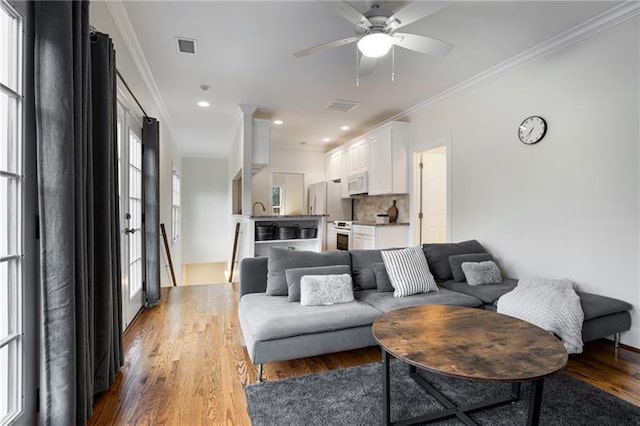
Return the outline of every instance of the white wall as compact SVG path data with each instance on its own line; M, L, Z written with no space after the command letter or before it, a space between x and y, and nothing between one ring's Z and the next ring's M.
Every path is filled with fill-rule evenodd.
M141 74L138 70L123 38L104 2L93 1L90 8L90 22L97 30L110 35L113 40L116 51L116 66L144 108L147 114L158 119L160 124L160 222L165 224L170 241L171 229L171 183L172 163L178 172L182 171L181 160L181 151L177 143L173 138L167 124L163 119L160 106L156 104ZM177 282L181 283L182 245L180 239L171 245L171 249ZM162 268L161 275L161 286L172 286L170 275L167 268ZM161 240L161 258L166 262L164 247Z
M224 262L229 260L231 251L230 236L231 222L227 159L211 158L183 158L182 189L182 239L183 263L188 264L195 263Z
M304 175L304 211L306 215L308 188L310 184L321 182L326 180L325 162L325 153L311 150L298 150L273 147L270 166L266 167L253 177L252 184L252 194L253 202L261 201L266 206L268 210L265 214L270 214L269 207L271 203L270 197L271 191L269 187L271 173L299 173ZM256 207L256 214L263 214L260 208Z
M452 145L452 237L454 241L477 238L498 258L508 276L536 276L571 279L583 290L622 299L634 304L632 332L625 333L622 341L640 348L639 211L639 49L638 18L634 18L524 67L510 71L500 78L462 93L411 115L411 140L415 147L432 140L450 136ZM527 146L519 142L516 131L521 121L529 115L541 115L546 118L549 128L547 136L537 145Z

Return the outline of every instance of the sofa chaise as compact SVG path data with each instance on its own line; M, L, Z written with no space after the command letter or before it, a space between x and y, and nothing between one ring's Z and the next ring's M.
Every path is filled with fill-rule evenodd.
M238 311L240 326L249 357L258 368L258 381L262 381L262 367L264 363L282 361L372 346L376 344L371 331L371 324L383 313L406 307L434 304L459 306L495 310L497 300L516 286L517 280L505 279L499 284L472 286L463 281L454 281L448 260L450 256L468 253L487 253L479 243L474 240L455 244L424 244L423 249L432 273L438 283L439 291L396 298L390 291L379 291L374 265L382 262L381 250L356 250L328 253L290 252L280 249L270 250L271 264L268 257L246 258L240 264L240 299ZM287 295L267 295L268 280L283 274L285 268L323 266L334 263L348 265L353 279L355 299L352 303L308 307L288 300ZM629 330L631 323L631 304L615 299L578 291L584 313L583 342L613 335L617 347L620 332ZM284 256L286 261L273 259L279 256Z

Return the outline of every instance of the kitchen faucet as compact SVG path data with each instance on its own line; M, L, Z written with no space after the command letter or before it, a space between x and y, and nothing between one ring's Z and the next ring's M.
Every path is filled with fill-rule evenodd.
M256 216L255 215L255 206L259 204L262 208L262 211L265 212L266 212L266 209L263 203L258 201L257 201L253 203L252 210L252 215Z

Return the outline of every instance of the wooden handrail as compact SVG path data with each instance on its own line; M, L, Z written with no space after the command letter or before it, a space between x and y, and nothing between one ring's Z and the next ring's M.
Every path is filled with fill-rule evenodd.
M170 273L174 287L178 285L177 284L174 269L171 255L167 237L166 232L165 225L161 222L160 226L163 239L167 258L169 263Z
M240 227L240 223L236 223L234 241L230 271L228 282L231 283L233 279L236 258L237 252L238 243Z

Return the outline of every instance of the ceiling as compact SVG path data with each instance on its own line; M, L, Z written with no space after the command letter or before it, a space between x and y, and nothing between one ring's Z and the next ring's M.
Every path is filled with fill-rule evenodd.
M285 125L273 127L272 136L274 145L325 148L344 142L384 120L442 91L561 33L618 4L614 2L540 1L454 2L438 13L404 27L402 31L426 35L453 43L456 47L444 58L429 57L398 48L395 57L395 81L391 82L391 59L387 57L381 60L374 74L360 79L360 86L356 88L356 46L351 45L300 58L293 57L293 52L321 43L353 35L353 27L320 3L311 1L259 2L231 1L202 2L176 1L148 2L124 2L125 8L161 94L167 106L173 127L172 133L185 155L229 156L240 103L258 105L257 117L283 120ZM325 107L334 98L356 101L362 103L350 113L326 111ZM197 56L178 53L176 36L197 39ZM367 10L367 2L349 2L361 11ZM210 108L200 108L195 103L203 98L211 103ZM388 2L393 10L406 2ZM209 84L210 90L202 92L200 84ZM349 131L340 130L343 125L351 126ZM321 139L332 138L328 144Z

